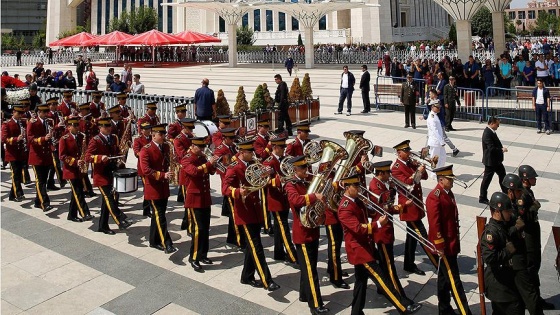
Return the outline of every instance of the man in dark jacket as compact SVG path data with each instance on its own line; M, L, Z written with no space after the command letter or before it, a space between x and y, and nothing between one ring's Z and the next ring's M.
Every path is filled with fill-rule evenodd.
M292 129L292 123L290 117L288 113L289 104L288 99L288 88L286 82L283 81L280 74L276 74L274 77L275 81L278 85L275 95L275 102L280 112L279 115L279 123L277 133L284 132L284 123L286 124L286 128L289 136L293 136Z
M79 54L78 59L75 60L74 63L76 66L76 72L78 80L78 87L82 87L83 85L83 76L85 69L85 63L81 54L80 56Z
M407 76L407 80L402 84L401 89L400 95L401 105L404 105L405 111L405 124L404 128L408 128L411 124L413 129L416 129L415 118L415 107L417 104L417 91L418 93L417 85L414 84L412 78L412 74L409 73Z
M539 78L537 81L537 86L533 90L532 95L532 99L533 107L536 111L537 133L547 132L545 133L549 136L551 132L549 119L550 101L550 94L549 90L545 87L543 81ZM543 124L544 119L544 127L542 130Z
M500 124L500 120L495 117L491 117L488 122L488 126L485 129L482 136L482 141L483 157L482 162L485 166L483 178L480 189L479 202L481 203L488 204L487 191L495 172L497 173L501 184L506 174L503 163L504 157L504 153L508 152L507 148L503 147L496 133L496 131ZM500 186L504 193L508 191L502 186Z
M460 100L456 84L456 80L452 75L449 79L449 84L446 84L444 87L442 100L445 108L445 131L447 132L451 131L455 131L451 124L452 124L456 110L457 105L461 106L460 105Z
M346 64L343 68L343 72L341 76L340 94L338 108L337 112L334 114L342 114L344 100L347 100L347 111L346 115L349 116L351 115L352 100L352 96L354 89L355 82L355 78L353 74L348 71L348 67Z
M361 89L362 99L364 107L364 110L360 113L369 113L371 109L370 98L369 99L370 85L370 74L367 68L366 64L362 65L362 74L359 87Z

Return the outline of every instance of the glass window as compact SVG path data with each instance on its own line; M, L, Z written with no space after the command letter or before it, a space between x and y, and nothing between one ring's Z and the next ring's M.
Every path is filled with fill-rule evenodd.
M145 5L143 4L145 3L144 0L139 0L139 5L140 7Z
M519 11L518 14L518 19L524 20L526 15L525 16L525 11Z
M515 12L509 12L509 18L510 20L514 20L516 15Z
M529 12L528 10L528 19L535 19L535 12L534 10L530 10Z
M327 26L327 19L326 15L321 18L320 17L319 24L319 30L326 30Z
M272 10L266 10L266 31L273 31L273 14Z
M219 32L226 32L225 20L221 17L219 17Z
M261 31L260 18L260 9L256 9L258 10L254 10L254 23L253 27L254 31Z
M149 0L148 2L148 6L153 8L153 0Z
M100 34L102 33L102 14L103 16L102 7L102 1L100 0L97 3L97 33ZM108 24L110 23L105 23Z
M163 1L164 0L158 0L158 5L156 11L157 9L158 19L158 30L163 32L163 10L161 5Z
M299 30L299 22L296 18L292 17L292 30Z
M135 6L135 0L131 0L131 11L134 10Z
M172 6L168 6L167 9L167 33L173 33L173 8ZM171 0L166 1L169 3L170 3L174 2Z
M279 12L278 15L279 27L279 31L285 31L286 29L286 14L282 12Z
M118 3L119 5L118 1L114 1L113 4L113 17L116 18L119 16L118 11Z
M548 13L552 15L556 16L556 10L555 9L551 9L547 11L549 12Z
M248 14L247 12L244 16L243 14L242 21L242 26L244 27L248 27Z
M110 23L110 0L105 0L105 32L108 32L109 27Z
M122 0L121 12L127 11L126 10L127 0Z

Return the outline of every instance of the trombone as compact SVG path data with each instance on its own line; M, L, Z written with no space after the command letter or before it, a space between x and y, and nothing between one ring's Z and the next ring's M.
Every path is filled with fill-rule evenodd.
M389 181L394 184L394 185L397 189L398 192L401 193L417 207L421 209L425 212L425 208L424 203L422 199L416 196L411 193L414 188L414 185L408 185L397 179L391 175Z

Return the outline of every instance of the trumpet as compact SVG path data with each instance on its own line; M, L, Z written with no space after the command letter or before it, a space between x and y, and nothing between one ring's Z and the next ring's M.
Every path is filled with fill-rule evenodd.
M392 176L391 175L390 179L390 183L393 183L399 193L403 194L408 200L412 201L413 204L420 209L424 210L425 211L424 201L411 193L414 188L414 185L408 185L399 180Z
M212 158L214 158L216 162L215 161L214 165L216 168L218 170L223 173L225 173L229 164L224 164L221 159L222 157L214 155L213 151L207 146L206 146L204 150L204 153L208 161L209 160Z

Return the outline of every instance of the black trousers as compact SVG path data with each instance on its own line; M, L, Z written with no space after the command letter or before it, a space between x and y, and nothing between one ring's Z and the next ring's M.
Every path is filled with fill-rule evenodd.
M340 92L338 107L338 112L342 112L343 108L344 101L346 100L347 102L347 112L351 112L352 104L352 100L353 90L346 88L342 88L341 87Z
M446 128L448 129L452 129L452 122L453 122L456 111L456 105L450 105L449 108L445 108L445 120Z
M162 245L165 249L165 247L173 245L170 235L167 228L166 210L167 208L168 199L149 200L151 206L152 212L151 224L150 227L149 244L153 246L156 245Z
M531 277L526 268L521 270L516 270L514 276L514 281L517 289L522 299L526 309L528 310L530 315L542 315L543 313L542 306L539 302L539 296L536 288L532 281Z
M487 198L488 192L488 188L490 184L495 173L499 174L498 175L500 186L503 192L507 194L507 189L501 185L506 173L504 165L501 162L499 165L493 166L489 166L485 165L483 179L481 183L480 192L479 198Z
M362 99L364 107L364 111L369 112L371 109L370 97L369 96L370 91L369 89L367 90L362 89L361 91Z
M453 313L453 310L450 304L451 296L453 296L453 298L461 315L471 315L471 313L463 286L459 276L459 270L456 255L442 255L438 273L437 283L438 293L437 292L438 300L438 308L441 315Z
M84 192L92 193L93 192L93 188L91 182L89 178L86 174L82 179L83 188Z
M389 285L392 285L395 290L405 299L411 304L413 301L407 298L406 294L399 279L395 265L394 260L394 250L393 244L384 244L380 242L377 245L377 252L379 260L379 265L384 274L386 275L390 281Z
M244 282L248 282L255 279L255 271L257 271L262 282L265 288L268 288L272 280L272 277L269 270L264 253L263 246L262 246L260 233L261 225L257 223L257 224L240 225L240 227L244 235L247 246L245 253L244 265L242 270L241 279Z
M190 251L190 256L189 261L198 261L202 259L207 258L209 247L209 233L210 225L211 211L210 206L206 208L195 208L192 210L194 214L192 224L193 222L193 233Z
M284 129L284 124L285 124L289 134L290 136L292 133L292 123L288 111L289 106L287 104L285 105L280 106L279 110L278 125L278 129L281 131L285 130Z
M289 209L275 212L270 212L274 219L274 260L287 260L293 263L296 263L298 258L295 249L291 236L290 232L290 228L288 222Z
M325 225L328 243L328 248L327 252L328 258L327 271L330 277L330 281L333 282L341 281L342 279L341 253L341 247L343 239L343 232L341 224L337 223L332 225Z
M78 80L78 85L79 87L83 86L83 71L78 71L76 72Z
M311 242L303 244L298 244L296 245L298 260L300 267L300 288L299 297L301 301L307 301L310 308L316 308L324 305L323 302L320 290L320 285L317 270L317 266L319 239Z
M22 170L24 163L23 161L10 161L11 175L11 179L12 183L9 195L9 200L12 200L16 198L23 197L24 194L22 188L22 181L23 177Z
M183 203L184 201L184 187L183 185L179 185L178 188L177 202Z
M415 265L415 253L418 241L414 238L407 232L405 246L404 269L412 269ZM406 223L409 228L415 231L417 235L421 236L425 239L428 239L426 229L421 219L416 221L407 221ZM438 269L438 261L431 251L422 245L424 251L436 269Z
M81 178L70 179L71 194L72 194L70 202L68 215L67 219L69 220L77 218L78 210L82 218L90 214L89 208L85 200L83 188L83 182Z
M23 163L22 174L23 178L22 183L25 184L31 183L31 179L29 171L29 166L26 159L24 165Z
M504 302L493 302L492 300L491 304L492 308L492 315L523 315L525 314L525 310L522 304L520 301Z
M47 193L47 189L46 189L49 170L52 167L49 165L37 165L33 167L35 175L35 181L36 197L33 204L37 207L41 207L43 210L50 205L50 199Z
M122 225L121 223L126 217L122 211L118 207L117 201L115 199L113 193L113 185L107 185L98 187L102 195L101 198L101 202L100 218L98 227L97 231L100 232L110 229L109 228L108 220L110 215L118 226Z
M143 216L146 216L150 214L151 212L151 206L149 201L144 198L143 201L143 206L142 204L143 212ZM141 176L141 179L144 186L145 188L145 180L143 176Z
M416 113L416 109L415 105L404 105L405 113L405 126L410 126L411 124L414 128L416 125L416 119L415 115Z
M245 238L242 236L242 232L240 230L240 226L235 225L234 218L233 209L233 201L228 197L224 197L223 202L223 207L228 208L222 211L226 211L228 218L229 216L228 225L228 231L226 241L228 244L242 248L245 248L246 246Z
M52 153L53 165L49 171L48 179L47 184L49 186L54 186L55 182L54 179L55 174L61 186L65 185L65 181L62 177L62 166L60 161L59 158L58 150L53 152Z
M411 304L410 302L398 293L390 283L389 279L383 272L381 268L377 263L372 261L367 263L354 266L355 270L355 281L353 293L353 297L351 315L359 315L364 314L363 311L366 301L367 283L369 277L383 293L389 301L400 313L404 313L407 306Z

